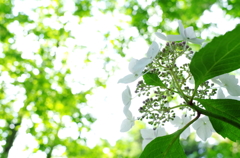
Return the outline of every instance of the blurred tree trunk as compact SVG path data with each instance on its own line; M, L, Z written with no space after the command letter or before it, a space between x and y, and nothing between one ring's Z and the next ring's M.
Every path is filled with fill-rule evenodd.
M11 148L12 147L17 134L19 126L22 123L20 122L16 123L12 123L8 125L8 129L7 131L9 132L7 137L6 138L6 143L3 147L3 152L1 156L1 158L8 158L8 155Z
M54 146L52 146L48 154L47 153L47 158L51 158L53 149L54 149Z

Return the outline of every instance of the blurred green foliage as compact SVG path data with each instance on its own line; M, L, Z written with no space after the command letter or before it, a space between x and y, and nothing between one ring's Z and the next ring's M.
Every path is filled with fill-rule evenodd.
M141 140L139 130L132 131L129 138L117 141L115 146L111 146L106 140L102 140L100 144L93 148L86 147L85 138L81 136L82 130L91 130L89 125L96 120L89 114L82 113L80 109L88 105L86 95L92 95L92 91L94 87L90 87L86 90L81 90L77 93L73 93L71 88L66 80L67 76L71 75L71 71L67 64L67 58L61 58L61 63L56 65L57 59L56 49L60 49L67 46L66 42L68 38L74 39L72 32L66 29L66 22L61 22L60 18L66 14L64 7L67 2L62 0L47 0L51 2L33 9L32 11L38 15L38 20L33 20L30 14L13 11L16 1L8 0L0 0L0 99L0 122L1 158L7 158L11 148L18 136L20 129L32 135L38 144L36 148L30 149L30 146L25 146L26 150L31 150L32 154L41 151L45 153L47 158L54 157L52 152L60 146L66 149L59 157L78 158L93 158L97 157L129 158L138 157L141 152ZM137 1L131 0L124 1L123 7L118 5L118 1L110 0L74 0L75 10L72 10L72 14L79 20L78 23L81 24L83 18L94 17L93 8L99 3L104 4L106 6L98 9L104 14L113 13L117 11L130 17L129 26L135 27L143 38L149 43L151 43L150 36L159 29L167 33L174 33L167 24L172 21L180 18L186 26L191 25L198 31L207 28L212 24L204 24L201 28L197 28L195 23L205 11L210 9L213 4L217 4L229 15L234 18L239 17L240 13L240 2L235 0L205 0L201 1L187 0L163 0L151 1L144 6ZM199 157L203 156L208 157L240 157L239 148L239 144L231 142L224 142L217 145L204 145L188 140L187 142L183 141L183 145L187 154L191 157ZM103 34L105 40L110 41L120 58L125 57L124 48L127 48L130 41L134 41L136 37L124 37L124 28L116 25L116 27L121 34L114 39L110 39L111 32ZM34 36L37 40L40 46L37 50L32 52L26 56L23 51L16 46L18 33L23 34L23 36ZM64 138L59 137L59 132L69 126L63 121L67 118L76 127L79 134L76 138L68 136ZM61 27L59 29L53 28L47 25L43 21L52 17L56 17L58 22ZM163 13L159 15L160 22L156 25L152 26L149 22L150 17L159 13L159 11ZM106 87L106 80L96 75L95 82L95 86ZM9 28L11 25L16 23L23 28L22 32L12 32ZM85 63L91 63L91 57L92 53L89 52L84 59ZM102 68L106 69L106 64L111 62L111 58L107 56L103 58L105 64ZM105 70L109 78L117 68L116 64L111 71ZM103 152L107 148L108 154ZM39 0L32 0L37 3ZM99 53L104 54L100 49Z

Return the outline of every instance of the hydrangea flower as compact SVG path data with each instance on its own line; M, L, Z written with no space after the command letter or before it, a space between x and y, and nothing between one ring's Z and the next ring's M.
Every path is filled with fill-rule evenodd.
M180 129L184 127L185 125L191 121L191 117L189 117L184 114L181 118L177 116L176 116L174 120L170 122L176 127L178 127L178 129ZM180 137L184 139L188 139L187 138L190 134L190 127L186 128L183 132L184 133L181 133Z
M208 137L209 138L212 134L212 132L216 132L215 131L208 117L207 116L203 116L205 117L200 118L194 122L192 126L196 131L197 135L204 141L206 141Z
M152 129L143 129L142 128L141 133L143 140L142 145L142 149L144 149L148 143L149 143L154 139L157 137L166 135L166 132L164 128L158 127L158 128L154 130Z
M129 66L129 68L128 66L130 72L132 73L122 78L117 82L119 83L130 83L136 80L143 75L142 72L144 69L146 65L150 63L150 59L148 58L144 58L139 60L132 58L130 61Z
M127 108L124 107L124 113L127 118L123 120L123 123L122 121L120 132L126 132L130 130L134 124L135 119L134 118L132 115L131 111Z
M132 98L131 92L129 87L127 85L127 88L123 91L122 96L122 100L124 104L123 113L125 114L126 118L127 119L124 119L121 125L121 129L119 130L122 132L126 132L130 130L134 124L135 119L134 118L132 115L131 110L130 112L129 108L131 104L131 96Z
M212 79L212 81L220 86L220 88L223 87L221 88L226 88L228 92L231 96L240 96L240 86L238 85L236 84L238 84L238 80L234 75L224 74L222 75L221 75Z
M182 36L182 40L190 41L191 42L196 44L200 44L201 45L204 41L204 40L196 38L196 35L192 26L185 28L184 28L182 23L181 20L178 20L179 28L180 35Z
M117 82L119 83L130 83L136 80L143 75L142 72L146 66L147 65L152 62L152 61L155 57L159 51L159 47L157 43L155 42L153 42L151 46L149 48L147 53L147 57L143 58L139 60L132 58L129 64L129 71L132 73L122 78Z
M196 44L200 44L201 45L204 40L196 38L196 35L194 31L193 27L190 27L184 28L182 24L181 20L178 20L179 28L180 35L169 35L165 36L164 34L160 33L155 33L157 37L158 37L163 40L168 41L188 41Z

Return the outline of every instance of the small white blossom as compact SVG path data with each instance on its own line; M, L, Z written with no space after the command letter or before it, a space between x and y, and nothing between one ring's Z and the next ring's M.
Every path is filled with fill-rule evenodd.
M190 27L184 28L181 21L182 20L178 20L179 28L180 35L182 36L183 40L189 41L196 44L200 44L201 45L204 40L196 38L196 36L194 30L192 26Z
M182 115L182 118L181 118L177 116L175 117L173 121L171 121L172 124L179 129L183 128L185 125L191 121L191 117L185 116L187 115ZM186 128L183 132L184 133L181 133L180 137L184 139L188 139L187 138L190 134L190 127Z
M165 36L164 34L160 33L155 33L157 37L158 37L163 40L168 41L188 41L196 44L200 44L201 45L204 41L204 40L196 38L196 37L193 27L190 27L184 28L181 21L182 20L178 20L179 28L180 35L169 35Z
M147 58L143 58L139 60L132 58L129 64L129 71L132 73L122 78L117 82L120 83L130 83L136 80L143 75L142 72L144 70L145 66L149 64L151 61L151 59Z
M129 71L132 73L128 75L119 80L118 83L130 83L136 80L143 75L142 72L147 65L152 62L152 61L158 53L160 48L156 42L153 42L151 46L149 48L146 55L148 57L143 58L139 60L132 58L129 64Z
M212 81L220 86L220 87L225 88L227 89L228 93L232 96L240 96L240 86L238 84L238 80L234 75L224 74L219 76L218 76L212 79Z
M163 136L166 135L166 132L164 128L159 127L155 130L149 129L143 129L142 128L141 133L143 140L142 145L142 149L144 149L147 144L151 142L151 141L157 137Z
M200 118L195 122L194 123L192 126L196 131L197 135L204 141L208 140L206 139L209 138L212 134L212 132L215 132L214 128L213 128L211 123L208 117L207 116L203 116L205 117Z

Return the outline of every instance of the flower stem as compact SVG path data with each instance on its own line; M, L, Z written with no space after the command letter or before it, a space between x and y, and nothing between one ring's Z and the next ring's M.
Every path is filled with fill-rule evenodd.
M177 79L173 72L170 70L169 71L174 81L174 83L177 89L180 94L181 97L187 102L188 102L188 100L184 93L183 92L179 84L178 83Z

